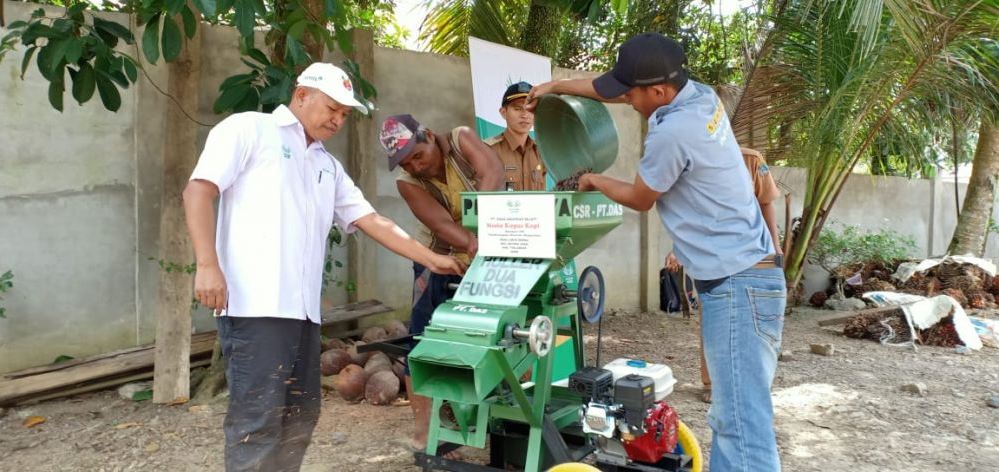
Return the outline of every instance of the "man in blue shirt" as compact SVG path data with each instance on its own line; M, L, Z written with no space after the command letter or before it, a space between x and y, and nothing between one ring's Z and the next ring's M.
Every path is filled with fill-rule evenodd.
M598 190L616 202L638 211L648 211L655 205L666 229L673 237L675 254L696 283L703 305L702 333L708 369L713 380L713 402L707 417L712 430L711 470L755 472L780 470L770 393L780 347L786 294L783 270L754 194L751 182L722 103L711 88L688 79L682 46L658 33L645 33L629 39L620 48L615 68L594 80L578 79L550 82L534 87L528 99L548 93L572 94L610 102L627 102L650 123L638 174L632 183L597 174L584 174L579 180L579 191Z

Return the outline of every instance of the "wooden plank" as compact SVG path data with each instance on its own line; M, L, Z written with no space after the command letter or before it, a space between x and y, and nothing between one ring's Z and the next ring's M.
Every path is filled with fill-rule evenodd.
M19 402L19 404L35 403L47 400L66 397L105 389L132 382L140 381L149 379L153 377L153 371L144 371L139 373L91 383L85 384L81 386L69 389L61 389L38 396L32 395L29 401ZM191 368L203 367L211 364L211 358L192 360L190 364Z
M373 315L392 311L392 309L381 302L377 300L372 299L339 306L322 313L321 318L323 325L339 322L349 321Z
M13 400L59 388L94 381L98 379L141 370L152 369L154 361L154 347L148 344L144 349L111 355L105 355L84 359L79 363L68 368L60 368L36 374L0 381L0 406ZM215 332L203 334L191 339L191 351L193 355L200 356L211 353L214 344Z
M854 311L846 315L838 315L818 320L818 326L827 326L843 324L857 316L884 313L889 313L901 309L900 305L895 306L886 306Z
M147 344L114 351L84 358L78 358L63 362L34 367L3 374L3 379L15 379L68 368L102 359L145 350L153 349L154 344ZM192 357L201 353L206 343L208 344L208 351L212 349L214 341L216 335L214 331L209 332L197 333L192 335Z

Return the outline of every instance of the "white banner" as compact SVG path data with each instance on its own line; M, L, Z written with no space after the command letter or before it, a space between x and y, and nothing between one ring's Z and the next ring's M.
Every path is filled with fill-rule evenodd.
M506 127L505 122L499 113L503 94L508 86L521 81L535 85L551 80L551 62L549 58L506 46L471 37L469 37L469 51L477 132L480 138L485 139L500 134Z

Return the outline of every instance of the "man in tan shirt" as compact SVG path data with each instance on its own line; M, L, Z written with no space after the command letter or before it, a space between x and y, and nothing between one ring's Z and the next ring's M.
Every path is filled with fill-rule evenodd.
M740 150L752 181L754 193L759 203L764 220L772 238L777 255L783 254L776 222L776 210L774 202L780 195L780 191L761 152L743 146ZM702 401L711 402L711 379L707 371L702 344L701 351L701 378L703 385ZM682 269L674 254L670 252L666 259L666 270L673 272ZM681 273L681 280L686 276ZM685 292L682 296L688 296Z
M529 134L534 124L534 112L528 110L526 98L532 86L525 82L518 82L508 87L502 97L500 112L508 127L500 134L484 141L488 145L498 154L503 163L505 174L505 190L524 191L545 191L545 169L534 141Z

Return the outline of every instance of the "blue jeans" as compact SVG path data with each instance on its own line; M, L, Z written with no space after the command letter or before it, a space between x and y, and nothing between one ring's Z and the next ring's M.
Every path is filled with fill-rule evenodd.
M703 310L702 335L706 360L712 383L712 403L708 413L708 421L713 433L710 463L712 472L764 472L781 470L776 443L773 408L770 393L780 349L786 299L786 289L783 270L779 268L748 269L725 279L715 286L700 294Z

